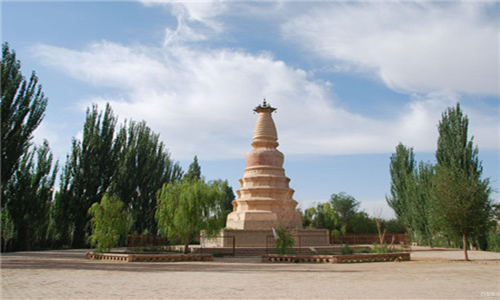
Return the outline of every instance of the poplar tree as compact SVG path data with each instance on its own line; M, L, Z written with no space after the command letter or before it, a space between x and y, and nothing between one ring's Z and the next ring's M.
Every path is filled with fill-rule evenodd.
M15 52L10 50L8 44L4 43L2 47L1 72L1 164L1 181L2 195L5 190L5 186L12 175L17 169L21 156L26 153L31 145L32 135L33 131L38 127L43 118L47 104L47 99L42 91L42 87L38 83L38 78L33 71L28 82L21 73L21 63L16 58ZM2 201L2 208L3 208L6 201Z
M53 192L53 188L57 171L57 162L53 168L53 156L46 140L41 147L34 147L31 151L27 151L21 158L18 165L7 185L5 195L6 208L12 220L13 230L14 250L30 250L46 246L47 232L49 224L49 213Z
M433 234L432 223L431 197L432 197L434 173L434 166L428 163L420 162L418 166L414 171L412 175L412 179L408 181L408 204L407 213L411 222L408 227L415 238L421 243L432 245L432 238Z
M72 241L72 247L85 247L86 239L90 232L90 220L87 212L91 205L101 199L109 186L116 167L117 157L117 145L114 138L116 119L109 104L107 104L104 112L99 112L97 106L93 105L91 109L87 109L82 141L73 139L71 154L68 159L60 181L60 190L56 198L55 208L63 210L53 213L59 218L54 222L71 227ZM65 236L68 228L61 227L59 234ZM70 218L70 223L65 222L64 218Z
M399 142L396 148L396 153L392 154L390 161L391 189L390 190L391 196L386 198L387 203L394 211L398 219L407 226L410 226L412 221L411 214L409 211L409 189L414 175L415 165L415 161L413 152L413 148L408 148Z
M45 246L49 216L48 212L52 198L54 180L58 166L52 167L53 158L46 140L41 147L33 147L32 142L33 133L42 121L48 101L43 92L34 71L27 81L21 72L21 63L16 58L15 52L10 50L8 44L4 43L2 47L1 70L0 78L1 82L1 181L1 221L2 251L11 250L28 250Z
M159 135L154 133L144 122L136 123L131 121L120 129L116 139L116 143L120 149L118 155L118 163L114 173L111 188L111 192L117 195L130 209L134 223L131 230L140 233L146 232L153 233L157 233L157 228L154 216L157 203L156 198L156 193L164 184L179 181L182 177L182 170L178 163L173 162L164 144L159 140Z
M442 114L442 118L439 124L439 136L436 154L437 162L433 203L434 215L437 223L447 234L462 238L465 259L468 260L467 248L470 241L486 231L492 212L492 203L490 197L491 190L488 179L481 179L482 171L482 165L478 155L478 148L473 143L473 138L468 138L468 127L469 121L467 116L463 114L459 104L454 107L449 108Z
M197 156L194 156L193 162L190 164L188 170L185 174L183 178L185 180L189 180L187 181L193 180L197 180L201 179L201 168L198 162L198 160Z

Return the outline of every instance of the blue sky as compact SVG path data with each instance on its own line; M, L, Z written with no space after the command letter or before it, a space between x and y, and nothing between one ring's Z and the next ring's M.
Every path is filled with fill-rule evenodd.
M146 1L52 1L7 1L2 3L2 41L8 41L20 60L25 74L36 70L49 101L45 119L35 135L36 143L47 138L55 154L62 161L69 150L72 137L81 135L86 106L109 102L121 119L145 120L152 129L160 134L175 160L187 168L194 155L198 155L206 179L228 179L234 190L239 188L238 180L243 174L245 153L249 150L255 118L252 109L264 97L279 110L274 116L279 135L280 149L285 155L285 168L302 209L327 200L332 193L346 192L362 202L362 208L371 215L380 209L386 218L394 215L383 199L390 192L389 158L398 142L413 147L419 160L433 161L440 115L448 107L459 101L470 118L470 132L479 147L485 176L490 178L498 202L500 186L500 117L499 3L382 1L368 2L338 1L303 2L297 1L220 1L178 2Z

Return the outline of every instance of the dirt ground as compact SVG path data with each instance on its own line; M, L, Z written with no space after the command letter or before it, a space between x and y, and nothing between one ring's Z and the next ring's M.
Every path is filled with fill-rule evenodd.
M62 299L112 299L204 298L298 298L303 299L326 298L367 298L371 299L404 298L433 298L437 299L456 298L500 299L500 253L470 251L471 262L463 262L463 252L456 250L433 250L417 249L411 253L413 261L407 262L346 264L262 264L258 257L217 258L212 262L144 263L117 263L89 261L84 258L85 250L75 250L9 253L1 256L1 299Z

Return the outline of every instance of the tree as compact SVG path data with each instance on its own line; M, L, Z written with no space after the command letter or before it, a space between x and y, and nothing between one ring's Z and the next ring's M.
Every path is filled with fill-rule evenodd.
M391 196L386 198L387 203L394 211L398 219L408 226L411 224L411 216L408 211L409 205L409 187L413 178L413 174L415 167L415 161L414 159L413 148L406 148L403 144L399 143L396 148L396 153L392 154L390 161L391 187Z
M223 227L225 222L224 211L224 206L225 192L222 185L217 181L206 183L201 180L184 180L180 182L165 184L159 192L157 196L158 204L155 216L158 223L158 228L161 234L167 236L169 240L180 241L184 246L184 250L187 254L189 245L195 236L199 235L201 230L205 230L207 236L212 236L219 232Z
M5 252L12 248L11 246L14 236L15 236L14 227L13 221L9 214L7 209L2 209L0 218L1 218L0 230L1 238L1 252Z
M53 188L58 167L57 162L53 168L53 156L46 140L41 147L33 147L31 151L26 152L21 158L17 168L8 182L5 193L5 204L13 226L14 250L30 250L46 246L46 240L49 221L49 213L53 192Z
M432 221L431 210L431 201L433 186L434 168L431 164L420 162L417 169L414 170L411 180L408 181L408 188L407 219L411 221L408 227L415 238L418 241L432 246L432 239L433 233L431 219Z
M47 99L42 91L42 87L38 83L38 78L33 71L28 82L21 73L21 65L19 60L17 60L15 52L10 50L8 44L4 43L2 47L1 74L1 160L2 164L1 171L1 182L2 196L4 196L5 186L12 175L18 168L20 158L26 153L31 145L32 133L39 125L43 118L47 103ZM2 210L6 201L2 201Z
M223 180L217 180L219 184L224 192L224 206L223 204L224 212L223 219L225 220L224 223L224 227L225 225L226 220L227 222L227 215L233 211L233 207L232 203L235 199L235 195L231 186L229 185L227 180L221 181Z
M123 203L117 196L105 194L100 203L93 203L88 212L91 217L92 234L89 237L90 243L97 246L98 251L108 251L112 248L118 246L120 241L127 234L127 217L128 215Z
M338 228L339 222L339 218L333 209L330 203L326 202L327 203L320 203L315 207L309 208L305 210L305 222L309 223L307 227L316 228L322 228L327 229L331 232L336 234L340 233L342 229Z
M461 236L463 243L465 260L468 260L467 247L471 239L486 231L492 214L492 203L489 196L491 192L488 179L481 179L482 167L478 157L478 147L473 145L473 138L468 139L468 117L463 114L458 103L455 107L448 108L443 114L438 127L439 133L438 145L436 153L437 163L435 181L435 190L432 205L434 210L433 214L437 223L448 235Z
M351 232L350 222L352 218L357 212L360 203L353 197L343 192L336 194L332 194L330 198L330 204L333 210L339 217L341 222L342 222L342 226L346 232Z
M71 173L73 168L70 162L70 156L67 156L67 161L63 168L59 184L59 190L55 195L53 205L51 206L49 230L49 234L52 246L56 248L71 244L72 235L74 222L72 216L71 201L72 194L70 188L72 177Z
M363 211L362 211L355 213L352 217L350 221L350 231L348 232L355 234L376 234L377 232L377 228L376 223L374 219L369 217L367 213Z
M201 179L201 168L198 162L197 156L194 156L193 162L190 165L188 169L188 170L184 176L183 180L197 180Z
M156 198L157 191L166 183L179 181L182 177L182 170L178 163L174 163L171 159L164 144L160 140L159 135L154 133L144 122L136 123L131 121L120 129L115 142L118 146L119 150L117 167L114 173L110 189L112 193L117 194L130 209L134 223L131 230L141 233L144 232L157 233L157 228L154 216L157 203Z
M116 119L109 104L107 104L104 112L100 112L95 104L91 108L87 109L82 141L73 139L71 155L69 156L60 181L60 190L56 198L55 209L67 209L67 211L54 212L55 215L71 219L72 247L84 247L86 243L86 237L90 232L90 220L87 212L92 204L100 201L110 185L117 162L119 145L114 141L114 135ZM61 228L60 235L65 235L66 228ZM64 223L61 219L55 222ZM60 201L67 201L67 203L60 203Z

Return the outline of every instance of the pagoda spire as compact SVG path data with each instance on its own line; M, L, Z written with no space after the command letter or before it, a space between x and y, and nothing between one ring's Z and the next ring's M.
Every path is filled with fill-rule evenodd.
M254 108L254 112L258 112L258 117L255 125L252 144L252 148L267 147L275 148L279 145L277 141L278 139L276 127L271 115L276 109L266 102L265 97L261 105Z
M273 112L277 109L275 108L270 106L270 103L269 105L264 97L262 104L257 106L254 108L254 112L260 113L261 112Z

